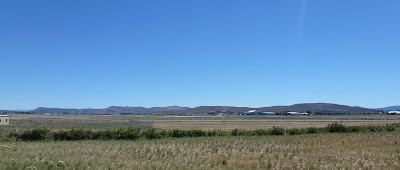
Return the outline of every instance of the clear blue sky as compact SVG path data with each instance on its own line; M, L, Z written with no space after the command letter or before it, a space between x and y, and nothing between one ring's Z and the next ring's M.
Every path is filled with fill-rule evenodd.
M79 0L43 1L1 0L0 5L0 109L31 109L39 106L73 108L103 108L111 105L130 106L161 106L176 105L192 107L202 105L265 106L312 102L329 102L356 106L377 107L400 104L400 9L400 0L254 0L250 1L226 0L169 0L149 1L120 0L116 1L106 0L83 1Z

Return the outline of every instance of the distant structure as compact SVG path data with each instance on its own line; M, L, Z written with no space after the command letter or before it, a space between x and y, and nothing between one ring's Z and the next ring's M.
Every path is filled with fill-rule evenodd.
M310 113L306 112L302 112L301 115L310 115Z
M9 116L7 115L0 115L0 125L9 125Z
M400 115L400 111L389 111L388 114L395 115Z
M296 116L301 115L303 115L299 112L287 112L288 115Z
M263 112L255 110L252 110L248 111L242 114L242 115L261 116L276 115L276 113L274 112Z
M205 114L205 115L210 116L222 116L233 115L234 113L235 112L227 111L211 111L206 113Z

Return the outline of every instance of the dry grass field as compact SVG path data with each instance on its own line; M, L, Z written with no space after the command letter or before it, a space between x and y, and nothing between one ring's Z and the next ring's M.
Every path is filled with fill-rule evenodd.
M295 128L318 127L325 127L329 124L331 124L334 122L292 122L289 121L285 122L154 122L152 126L159 129L175 129L190 130L194 129L205 130L214 130L214 129L226 131L230 131L234 129L256 130L257 129L269 129L273 127L273 126L287 128L285 129L291 128ZM386 121L384 122L342 122L343 125L349 126L360 125L358 126L371 125L384 125L390 123L400 123L397 121Z
M343 121L362 120L366 121L352 122L343 122L344 125L377 125L400 122L400 116L382 115L363 115L341 116L257 116L247 116L241 117L237 116L217 117L210 116L196 117L157 116L115 116L85 115L11 115L11 122L9 126L5 127L0 127L0 131L13 130L21 130L40 127L50 128L55 130L60 129L80 128L85 129L113 129L121 127L135 126L144 127L152 127L162 129L192 129L211 130L215 129L220 130L245 129L249 130L254 129L261 129L270 128L274 126L288 128L319 127L324 127L336 121L345 120ZM311 122L315 120L324 120L324 122ZM375 122L366 122L368 121L377 121Z
M78 141L53 141L49 140L33 142L11 141L0 141L0 169L111 169L400 169L400 131L395 132L327 134L284 136L236 136L185 138L170 138L154 140L145 140L129 141L125 140L113 141L90 140ZM115 129L128 126L151 127L159 129L177 129L186 130L193 129L210 130L255 129L268 129L274 126L288 128L325 127L331 123L329 120L366 120L364 121L343 121L343 125L378 125L390 123L399 123L399 116L379 116L361 117L357 116L341 117L328 116L304 117L191 117L127 116L90 116L68 115L12 115L10 126L0 126L0 136L12 132L20 132L27 129L42 127L56 130L76 128L89 129ZM325 121L303 121L307 119ZM254 121L252 120L274 120L272 121Z
M61 142L50 141L34 142L0 142L0 145L12 147L9 149L0 147L0 169L25 169L32 166L38 169L92 169L223 169L400 169L400 132L385 132L383 133L322 134L314 135L282 136L224 137L192 138L167 139L144 141L75 141Z
M400 120L400 115L339 115L335 116L331 115L324 115L302 116L156 116L134 115L46 115L24 114L13 114L10 115L13 120L21 122L53 122L64 121L75 122L99 122L106 121L121 122L125 122L131 120L249 120L280 119L289 119L287 120L296 119L316 119L321 120L325 119L346 120Z

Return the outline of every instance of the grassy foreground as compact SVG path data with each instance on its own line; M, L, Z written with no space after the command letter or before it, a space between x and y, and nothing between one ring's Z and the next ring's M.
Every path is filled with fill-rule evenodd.
M88 140L80 141L70 141L10 142L0 142L0 145L7 146L12 149L0 147L0 169L24 169L33 166L39 169L93 169L286 169L400 169L400 132L390 132L331 134L300 135L294 136L233 136L190 138L171 138L155 140L135 141L92 141Z

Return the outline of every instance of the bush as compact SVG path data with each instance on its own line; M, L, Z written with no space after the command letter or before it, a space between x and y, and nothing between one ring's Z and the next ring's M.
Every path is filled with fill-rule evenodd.
M19 134L15 132L10 132L8 135L9 138L18 138Z
M287 131L290 135L294 135L305 134L305 130L297 128L292 128L294 129L290 129Z
M234 136L242 136L246 134L244 130L237 129L233 129L231 132L231 135Z
M64 131L62 130L58 132L54 132L53 135L54 140L84 140L91 139L93 138L93 134L91 130L85 130L87 131L80 129L73 129L69 131Z
M49 131L48 129L44 128L39 128L35 129L25 130L22 134L17 136L17 140L18 139L25 141L32 141L43 140L47 138Z
M385 128L387 132L388 131L395 131L398 127L399 129L399 126L400 124L387 124Z
M378 132L385 131L385 127L383 126L374 126L370 125L365 127L369 130L367 131L374 132Z
M307 129L305 130L307 134L314 134L324 132L322 129L314 127L307 127L309 128L305 128Z
M127 128L121 128L116 131L116 137L115 139L119 140L123 139L124 140L134 140L140 137L140 133L139 135L140 130L139 128L129 127Z
M257 129L259 130L255 130L254 133L255 135L260 136L269 135L269 132L267 130L263 129Z
M203 137L207 136L207 133L205 131L201 130L191 130L189 133L191 138L192 137Z
M329 124L327 128L327 131L331 133L342 133L346 132L346 128L345 125L336 123L332 123L334 124Z
M224 136L228 135L229 132L225 132L220 130L213 130L211 131L206 131L206 135L209 136Z
M188 137L224 136L251 136L258 135L256 136L273 135L283 135L287 133L290 135L324 133L337 133L360 132L368 132L395 131L400 128L400 123L383 125L355 126L347 126L337 123L333 123L324 128L319 128L311 127L302 129L296 128L288 129L286 132L284 128L274 127L271 129L265 130L267 129L250 130L234 129L230 132L227 132L219 130L206 131L200 130L182 130L178 129L174 130L157 130L153 128L142 130L139 128L132 127L124 128L120 128L116 130L101 130L95 131L79 129L63 130L56 132L49 133L49 130L45 128L41 128L26 130L21 133L10 132L7 137L8 139L28 141L32 141L48 139L61 140L135 140L140 138L151 139L157 139L171 137L175 138Z
M88 139L88 133L89 133L92 131L84 132L84 130L80 129L73 129L71 130L67 133L67 138L68 136L69 140L84 140Z
M173 130L169 133L169 137L173 137L177 138L186 137L188 136L188 132L187 134L188 131L181 130L177 129L174 129L176 130Z
M283 128L273 126L273 127L270 134L273 135L284 135L285 131L285 129Z
M366 132L369 130L367 128L360 126L349 126L347 127L346 128L346 132Z
M160 139L162 137L154 128L151 128L147 130L142 133L142 136L148 139ZM167 136L162 136L164 137L165 137Z
M64 131L62 130L58 132L54 132L53 135L54 140L99 140L97 139L106 140L134 140L140 137L139 130L141 129L130 127L128 128L121 128L117 130L93 131L89 130L76 129L72 129L68 131Z
M53 136L54 140L68 140L68 132L61 130L61 131L53 133Z

